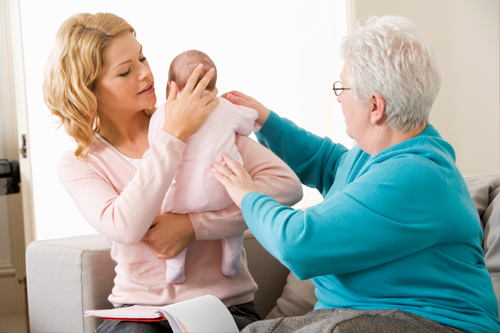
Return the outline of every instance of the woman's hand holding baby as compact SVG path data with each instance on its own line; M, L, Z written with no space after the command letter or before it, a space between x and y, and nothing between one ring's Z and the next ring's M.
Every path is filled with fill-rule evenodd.
M258 112L258 117L255 122L260 126L261 126L266 122L271 110L267 108L259 102L253 98L242 93L238 91L231 91L221 95L221 97L226 99L232 103L238 105L240 105L254 109Z
M196 237L192 223L188 214L178 214L168 213L166 214L156 216L150 228L142 239L142 242L146 244L151 250L155 251L158 259L170 259L176 256L189 245L189 243Z
M177 98L178 90L177 85L173 82L170 83L170 89L167 101L165 105L165 123L162 129L183 141L192 134L198 130L219 102L218 98L216 98L218 92L217 88L204 95L202 94L215 73L213 68L208 71L197 85L196 83L203 69L203 65L199 65L193 72L181 93Z
M245 195L251 192L260 192L249 173L244 168L242 165L232 159L228 154L224 153L223 158L227 166L223 166L216 162L212 162L212 166L219 172L211 172L212 176L218 180L225 188L231 198L236 205L241 208L241 201Z

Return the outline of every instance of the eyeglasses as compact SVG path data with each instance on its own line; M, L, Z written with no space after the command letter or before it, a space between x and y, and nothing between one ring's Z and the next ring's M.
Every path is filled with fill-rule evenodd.
M350 88L345 88L343 87L341 82L340 81L336 81L333 85L333 90L336 96L340 96L342 94L343 90L350 90Z

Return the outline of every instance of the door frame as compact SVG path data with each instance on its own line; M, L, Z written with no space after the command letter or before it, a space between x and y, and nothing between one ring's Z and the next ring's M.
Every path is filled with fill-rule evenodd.
M12 148L15 149L15 157L20 163L21 181L22 207L24 226L24 246L27 247L32 241L36 240L36 229L32 183L32 171L30 154L28 116L25 78L23 44L22 35L20 5L19 0L5 0L1 2L0 21L4 22L4 29L2 29L0 38L4 44L0 50L3 54L1 58L5 59L2 70L5 90L3 96L4 102L7 106L4 110L11 119L11 123L9 137L13 138ZM23 156L20 151L24 143L27 149L26 154ZM25 140L22 139L25 134Z
M3 301L11 304L0 304L1 315L10 315L23 314L27 312L26 291L26 272L25 251L27 246L36 239L32 183L31 161L29 148L24 158L20 151L23 141L22 135L24 134L27 147L29 147L29 138L23 52L20 9L19 0L5 0L0 2L0 80L2 88L0 102L3 122L0 126L2 143L5 156L3 158L15 159L19 161L21 176L21 192L17 194L11 194L6 197L8 207L7 220L9 231L10 255L10 262L0 264L0 289L6 298L2 297Z

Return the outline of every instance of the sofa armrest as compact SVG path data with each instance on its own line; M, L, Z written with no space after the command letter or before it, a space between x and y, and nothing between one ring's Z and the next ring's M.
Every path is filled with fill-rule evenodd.
M70 332L74 333L93 332L102 321L101 319L81 316L85 310L111 308L112 306L107 299L114 285L115 269L116 264L111 258L110 251L111 247L104 236L97 234L68 238L33 242L28 247L26 254L28 295L30 323L31 332ZM264 318L275 305L283 290L289 271L265 250L248 230L244 238L244 246L249 269L259 287L255 297L255 305L260 315Z
M84 236L33 242L27 248L26 256L29 315L31 332L93 332L102 320L95 318L82 316L84 310L111 308L112 306L107 299L113 286L115 274L114 269L116 264L110 257L110 245L102 235L87 235Z

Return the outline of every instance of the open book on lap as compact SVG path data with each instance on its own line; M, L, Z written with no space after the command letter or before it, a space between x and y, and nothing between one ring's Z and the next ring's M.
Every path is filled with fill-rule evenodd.
M161 307L135 305L135 306L103 310L93 310L85 311L85 316L92 316L110 320L137 321L151 322L155 321L168 320L173 332L239 332L235 322L229 311L219 299L211 295L206 295L200 297L185 301Z
M135 305L133 306L120 308L101 310L93 310L85 311L85 316L97 317L110 320L138 321L160 321L166 319L161 311L156 311L160 308L155 306L149 306Z

